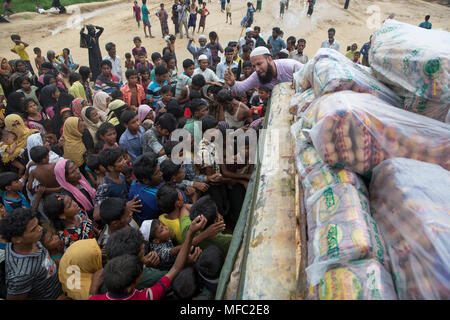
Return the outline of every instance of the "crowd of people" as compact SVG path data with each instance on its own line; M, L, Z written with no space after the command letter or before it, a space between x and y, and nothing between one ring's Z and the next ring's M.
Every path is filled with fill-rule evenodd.
M167 46L160 51L148 52L139 36L133 38L134 47L126 54L123 62L117 54L116 45L109 41L105 46L106 54L103 59L98 41L105 28L88 24L80 30L80 45L88 50L90 66L79 66L66 47L58 55L50 49L43 58L40 48L35 48L34 69L27 51L29 46L17 33L12 35L14 59L0 58L0 157L0 299L85 299L100 300L213 299L221 271L254 169L250 138L251 134L258 136L262 127L272 88L279 83L292 81L293 75L309 60L304 51L307 41L290 36L285 43L283 31L276 26L266 41L261 36L261 27L251 27L255 10L251 2L242 24L245 28L245 35L223 46L216 31L198 35L198 46L191 36L186 47L193 57L178 62L175 51L176 36L184 24L187 35L191 26L195 32L196 15L203 12L194 1L175 2L172 10L189 7L189 22L175 25L175 34L169 34L164 4L158 12ZM133 11L139 25L141 11L143 24L152 37L144 0L142 8L134 4ZM332 27L321 46L339 50L339 44L334 38L336 32ZM359 64L357 44L353 44L345 56ZM367 62L368 42L362 48L363 63ZM199 6L205 10L206 2L199 1ZM200 28L206 26L200 17Z

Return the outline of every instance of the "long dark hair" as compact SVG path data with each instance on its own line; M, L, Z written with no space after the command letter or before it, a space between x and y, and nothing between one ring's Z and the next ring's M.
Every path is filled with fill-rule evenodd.
M45 213L49 219L53 226L57 231L61 231L65 229L66 225L64 220L58 217L64 212L64 194L54 193L56 194L51 194L47 196L44 200L43 208Z

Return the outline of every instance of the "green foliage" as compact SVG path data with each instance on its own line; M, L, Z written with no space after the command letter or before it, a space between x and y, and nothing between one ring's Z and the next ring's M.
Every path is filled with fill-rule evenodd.
M15 12L36 12L36 0L12 0L11 5L11 9ZM81 3L97 2L108 1L106 0L60 0L60 3L64 6L66 6ZM42 8L46 10L50 8L52 4L53 0L38 0ZM1 1L3 4L3 0ZM3 8L1 11L3 12Z

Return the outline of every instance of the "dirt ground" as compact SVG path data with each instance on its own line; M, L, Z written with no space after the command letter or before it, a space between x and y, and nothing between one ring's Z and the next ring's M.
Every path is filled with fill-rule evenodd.
M263 0L262 11L255 14L253 26L261 26L264 40L270 35L272 27L279 26L284 32L284 39L291 35L308 40L305 51L308 56L313 56L323 40L327 39L327 30L331 27L336 28L336 38L341 46L341 53L345 53L346 46L356 42L361 47L368 39L377 24L382 22L390 13L394 13L397 20L417 25L422 22L426 14L430 15L433 29L441 28L448 31L450 23L450 7L433 2L418 0L351 0L349 10L343 10L345 0L317 0L312 17L306 17L307 5L306 0L291 0L283 20L279 18L279 0ZM101 55L106 55L105 44L111 41L116 44L118 53L123 61L125 52L130 52L134 46L132 40L134 36L141 36L143 43L149 53L162 50L165 44L162 38L159 20L155 15L160 3L164 2L169 13L173 1L166 0L149 1L150 19L154 39L145 38L142 26L138 28L132 12L133 0L115 0L106 2L70 6L68 9L81 14L63 15L40 15L36 13L22 13L11 16L9 24L5 23L1 24L0 33L1 44L0 55L12 59L19 57L10 51L13 44L9 37L13 32L22 35L22 40L30 44L27 52L34 60L33 47L40 47L44 55L50 49L59 52L66 47L70 48L75 61L83 65L88 65L88 51L79 47L79 32L84 22L102 26L106 29L100 39ZM232 0L232 11L233 25L225 24L226 15L220 11L220 0L212 0L207 6L211 14L206 19L205 36L211 31L216 31L223 48L230 40L237 40L242 30L240 23L246 12L246 0ZM176 52L179 62L192 56L186 49L187 39L178 37L176 43ZM169 29L172 34L175 28L169 17ZM80 23L76 21L80 16L86 19ZM197 41L199 33L195 33L194 37ZM81 8L76 11L73 7Z

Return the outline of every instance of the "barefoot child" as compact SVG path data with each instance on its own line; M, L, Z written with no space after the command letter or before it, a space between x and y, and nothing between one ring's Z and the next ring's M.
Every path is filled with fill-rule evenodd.
M12 34L14 35L11 35L11 39L15 44L15 46L10 51L19 55L20 59L24 61L26 65L28 70L34 75L34 71L31 65L28 53L26 52L25 48L29 46L30 45L22 41L20 36L16 34Z
M230 19L230 25L232 25L231 10L232 10L230 0L227 0L226 9L226 23L228 23L228 16Z
M206 2L204 2L202 3L202 7L203 8L199 9L200 16L201 14L200 20L199 27L197 31L199 34L201 26L203 28L202 33L204 32L206 22L206 18L210 13L206 7Z
M138 29L140 27L141 15L141 10L139 6L138 5L137 1L134 1L133 12L134 15L136 19L138 25Z
M45 59L41 54L41 49L37 47L36 46L33 50L33 51L36 55L35 60L35 64L38 70L38 74L41 75L42 73L41 69L42 65L45 61Z
M149 19L149 13L150 13L146 5L147 1L148 0L142 0L142 18L144 29L145 37L147 37L154 38L154 37L151 33L151 25ZM149 32L149 37L146 32L146 27L147 27Z

